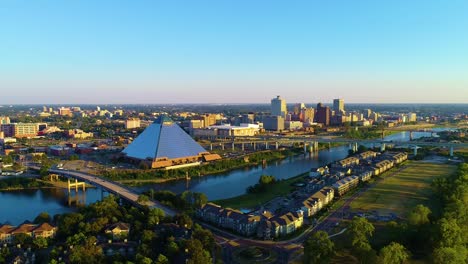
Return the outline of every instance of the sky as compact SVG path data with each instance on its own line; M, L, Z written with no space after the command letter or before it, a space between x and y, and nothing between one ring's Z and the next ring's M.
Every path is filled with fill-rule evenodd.
M468 103L468 0L441 1L437 0L328 0L281 1L269 0L98 0L0 0L0 104L147 103L267 103L278 94L289 102L330 102L334 98L341 98L350 103Z

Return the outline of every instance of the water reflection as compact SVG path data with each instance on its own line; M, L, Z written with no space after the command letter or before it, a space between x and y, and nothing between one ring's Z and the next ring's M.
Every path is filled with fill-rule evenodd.
M188 190L205 193L210 200L220 199L232 197L245 193L247 187L256 183L262 174L273 175L280 179L284 179L292 177L307 171L314 167L318 167L346 157L348 153L348 145L339 147L323 150L317 154L309 155L302 155L279 161L274 161L269 163L265 166L261 165L247 167L226 173L198 178L194 177L189 181L184 180L143 186L136 188L142 190L146 190L152 188L159 190L169 190L178 193ZM16 225L28 220L32 221L40 212L48 212L51 216L76 210L76 207L68 207L69 201L66 190L51 188L52 189L30 190L0 192L0 223L8 222ZM88 188L84 197L80 197L80 204L89 204L101 199L101 193L100 189ZM402 132L385 137L386 140L401 141L408 141L410 137L410 132ZM413 132L413 138L416 139L422 137L431 137L431 132ZM448 130L446 129L433 129L437 131ZM77 201L72 199L71 204Z

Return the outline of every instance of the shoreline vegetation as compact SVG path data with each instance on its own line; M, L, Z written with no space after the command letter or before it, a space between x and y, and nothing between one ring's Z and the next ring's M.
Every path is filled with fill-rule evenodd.
M308 175L308 172L305 172L293 177L287 179L277 180L275 182L268 185L268 190L257 192L247 193L237 196L225 199L210 201L212 202L226 208L254 210L257 207L270 201L274 198L284 196L292 192L296 188L294 184L304 182L304 177Z
M162 183L170 181L186 179L187 174L190 178L208 176L229 172L234 170L252 166L258 166L262 164L264 159L266 163L281 160L286 158L303 154L303 147L293 147L295 148L288 149L261 151L248 154L234 158L224 159L197 167L193 167L166 171L162 170L132 170L110 171L104 172L102 176L123 184L131 186L136 186L151 183ZM327 143L319 143L319 150L327 149L344 145L343 143L331 143L330 145Z
M286 149L275 151L262 151L249 154L234 158L224 159L211 163L202 165L197 167L193 167L171 170L144 170L140 169L136 170L128 170L110 171L104 172L102 176L115 181L129 185L138 185L146 183L161 183L174 180L186 179L186 177L200 177L219 174L238 169L251 166L256 166L260 165L264 162L270 162L284 159L291 156L302 154L302 148L294 148L292 149Z

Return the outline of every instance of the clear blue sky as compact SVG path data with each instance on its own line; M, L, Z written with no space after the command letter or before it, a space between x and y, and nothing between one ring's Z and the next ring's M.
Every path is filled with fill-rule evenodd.
M389 1L329 0L280 1L268 0L169 0L165 1L111 0L0 0L0 103L234 103L267 102L279 93L289 102L330 102L333 98L342 97L347 102L444 102L468 103L468 0L393 0Z

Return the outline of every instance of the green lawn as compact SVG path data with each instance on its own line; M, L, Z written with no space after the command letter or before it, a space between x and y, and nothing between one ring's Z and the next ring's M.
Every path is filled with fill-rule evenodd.
M434 178L443 176L447 176L451 174L456 170L456 166L451 165L418 161L409 161L399 168L395 168L382 175L383 179L377 183L361 196L351 203L351 209L357 211L369 211L376 210L379 214L394 213L400 216L405 217L410 210L419 203L427 206L433 211L439 210L439 206L437 201L433 200L433 193L430 185Z
M231 198L227 199L212 201L214 203L222 206L223 207L227 207L235 209L247 209L245 208L251 209L255 208L255 207L267 202L278 196L284 196L292 192L295 188L292 184L303 181L304 174L298 176L277 182L271 185L266 192L254 194L246 194Z

